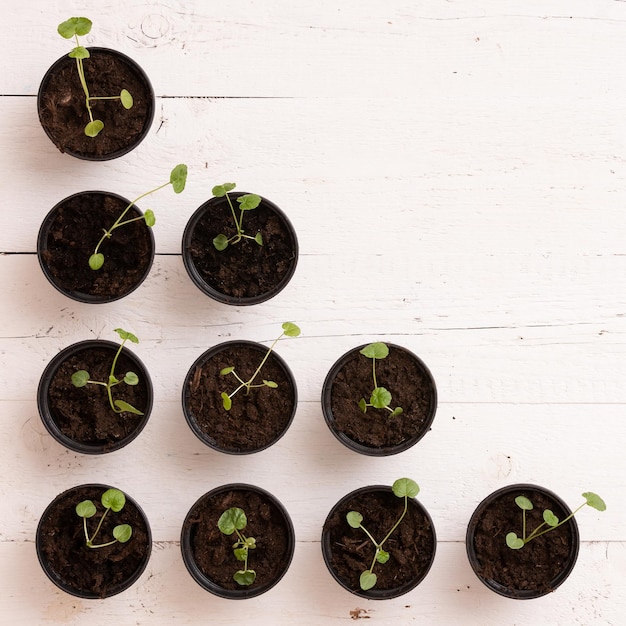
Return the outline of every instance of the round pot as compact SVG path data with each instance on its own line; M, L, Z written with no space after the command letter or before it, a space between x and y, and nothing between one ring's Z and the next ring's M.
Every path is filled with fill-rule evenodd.
M535 507L526 513L528 534L543 522L542 513L547 507L560 519L567 517L572 511L560 497L545 488L530 484L515 484L497 490L482 501L475 510L469 522L466 537L466 548L470 565L479 579L491 590L505 597L516 599L530 599L540 597L555 590L569 576L576 562L579 549L579 531L574 517L562 526L532 540L521 549L515 550L508 547L504 538L510 531L522 536L522 511L514 502L516 496L523 495L530 499Z
M231 210L225 197L213 197L198 208L188 221L182 238L182 257L187 272L196 286L207 295L221 303L240 306L257 304L268 300L284 289L294 274L298 259L298 242L294 228L282 210L272 202L264 198L256 209L245 212L243 226L247 234L261 233L263 237L263 246L245 238L220 252L213 246L213 238L222 233L229 237L235 232ZM229 192L234 207L238 198L246 192Z
M111 541L113 527L119 524L129 524L133 531L129 541L101 548L87 548L82 519L75 513L75 507L79 502L88 499L93 501L97 509L96 516L87 520L89 532L93 532L104 509L99 499L110 486L99 484L85 484L68 489L60 494L47 506L38 523L35 542L37 557L44 572L57 587L71 595L86 599L107 598L126 590L137 581L146 568L151 552L151 530L146 516L135 500L126 494L125 508L116 513L109 511L98 534L97 539L104 538Z
M100 191L86 191L74 194L62 200L53 207L42 222L37 238L37 254L40 266L47 279L57 290L73 300L85 303L105 303L117 300L128 295L138 288L148 275L154 259L155 245L152 229L141 220L117 228L110 239L104 241L100 248L105 257L104 266L98 270L91 270L88 261L102 235L104 229L111 227L130 201L115 193ZM128 218L144 216L134 204L127 214Z
M232 407L227 412L222 403L221 392L231 393L240 385L233 375L219 375L222 369L233 366L242 379L247 381L264 358L268 348L260 343L248 341L229 341L217 345L203 353L193 364L187 374L183 385L182 402L184 415L193 433L204 443L215 450L231 454L248 454L261 451L276 443L287 431L293 420L297 406L297 390L295 378L285 361L273 350L255 379L255 383L261 383L262 379L271 380L278 384L277 388L263 387L252 389L247 396L243 388L232 399Z
M249 484L234 483L218 487L201 496L190 509L183 523L180 542L183 560L192 578L204 589L220 597L231 599L251 598L265 593L280 581L289 568L295 548L295 533L290 517L283 505L271 494L263 489ZM250 586L240 586L233 578L234 573L244 565L233 555L233 544L236 539L235 535L225 536L219 529L217 524L222 513L230 507L238 507L244 510L247 518L247 525L241 532L256 539L256 548L250 551L248 567L256 572L256 578Z
M403 498L396 497L389 486L373 485L354 490L342 498L331 510L324 523L321 540L322 555L330 574L346 590L360 597L375 600L395 598L405 594L421 583L429 571L434 560L436 549L436 536L431 517L423 506L414 498L409 498L407 514L383 546L390 554L389 561L383 564L376 563L373 570L378 579L374 587L366 591L361 589L359 579L362 572L369 569L375 553L375 547L361 528L351 528L346 519L347 513L354 510L363 514L363 525L379 542L386 535L400 516L404 507Z
M405 348L388 342L389 354L386 358L376 361L377 384L386 388L392 393L391 407L401 406L404 412L391 418L386 410L369 407L365 414L359 407L359 400L364 397L368 402L373 388L372 361L359 353L366 343L349 351L336 361L326 376L322 389L322 411L326 422L333 435L348 448L358 453L373 456L390 456L404 451L415 445L430 429L437 409L437 392L434 379L429 369L420 358Z
M148 421L153 406L153 387L148 371L138 357L124 346L118 360L115 374L121 379L127 371L133 371L139 376L139 384L130 387L124 383L115 386L112 391L114 399L124 400L145 414L140 416L129 412L115 413L109 404L106 387L92 384L77 389L72 383L70 378L75 371L83 369L88 371L92 380L107 381L112 361L119 347L118 343L102 340L87 340L70 345L53 357L44 370L39 382L37 394L38 410L44 425L55 440L72 451L87 454L104 454L124 447L137 437Z
M138 146L150 130L155 112L155 98L152 86L144 71L129 57L117 51L99 47L88 47L91 57L83 62L86 80L91 96L117 96L124 87L132 94L134 102L132 109L125 110L119 101L96 101L92 106L96 118L103 121L105 128L94 138L86 136L83 130L90 119L85 104L85 96L79 79L75 60L66 55L57 60L47 71L40 85L37 98L38 115L42 128L60 151L81 159L96 161L103 161L123 156Z

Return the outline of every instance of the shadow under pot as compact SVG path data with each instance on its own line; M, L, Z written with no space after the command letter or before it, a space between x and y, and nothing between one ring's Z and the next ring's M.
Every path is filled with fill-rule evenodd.
M42 222L37 238L37 254L42 271L50 283L60 292L70 298L83 303L103 303L115 301L126 296L138 288L148 275L154 259L155 245L152 229L141 219L117 228L110 238L104 240L99 250L105 257L103 266L96 270L90 269L89 260L102 236L103 231L111 227L130 202L117 194L101 191L86 191L69 196L55 205ZM134 204L123 219L143 218L143 213Z
M38 113L41 126L50 139L60 151L81 159L95 161L109 160L125 155L139 145L149 132L155 113L155 98L153 88L146 74L138 64L127 56L115 50L99 47L88 47L91 56L83 62L85 77L91 96L118 96L124 88L133 96L133 108L125 109L119 100L91 100L94 119L102 120L104 127L95 138L85 135L85 127L90 121L85 102L85 96L79 77L75 60L66 55L57 60L47 71L40 85L37 98Z
M262 236L263 244L259 245L255 240L245 238L219 251L212 241L220 234L230 237L236 233L231 209L227 197L212 197L197 209L187 223L182 239L182 256L185 267L192 281L202 292L221 303L241 306L258 304L271 299L284 289L293 276L297 265L299 248L295 230L284 212L272 202L262 197L258 207L244 212L243 224L246 234ZM229 192L229 196L234 207L238 207L236 199L247 194L243 192Z
M543 511L549 508L561 521L571 514L571 510L561 498L547 489L531 484L514 484L495 491L478 505L469 522L466 535L466 548L470 565L481 582L497 594L514 599L531 599L540 597L553 591L564 582L575 566L579 549L579 535L577 523L574 518L545 534L532 539L519 549L510 548L505 539L508 533L515 532L519 537L523 536L523 511L515 502L518 495L529 499L533 506L532 510L526 510L526 529L527 536L538 526L544 523Z
M215 450L231 454L248 454L262 451L277 442L285 433L293 421L297 406L297 390L295 378L285 361L273 349L252 383L260 386L251 388L247 394L244 387L231 397L232 404L229 410L225 409L222 394L230 395L241 385L235 374L243 381L248 381L259 367L268 351L267 347L259 343L248 341L232 341L219 344L203 353L193 364L188 372L183 385L182 402L184 415L193 433L204 443ZM263 379L275 383L277 387L270 387L262 383ZM220 374L226 368L235 368L229 374Z
M234 483L221 486L205 494L196 501L189 511L183 523L181 535L181 550L184 563L191 576L201 587L217 596L230 599L245 599L261 595L275 586L287 572L293 557L295 546L295 534L291 519L285 508L273 495L261 488L247 484ZM234 551L243 549L244 544L248 546L247 554Z
M35 543L37 556L44 572L58 588L71 595L86 599L100 599L110 597L127 589L137 581L146 568L151 552L151 530L144 512L134 500L126 494L122 509L116 512L111 508L108 512L102 502L102 497L111 487L100 484L85 484L68 489L56 497L45 509L38 524ZM79 517L75 507L83 501L91 501L95 510L90 518ZM115 540L114 528L129 525L132 533L129 538L119 535L122 540L103 547L94 547ZM87 547L86 531L92 540L93 547ZM102 525L95 535L98 523L104 517Z
M368 344L354 348L338 359L327 374L322 389L322 411L326 422L333 435L344 445L357 453L373 456L390 456L404 451L415 445L430 429L437 409L437 391L433 376L422 360L406 348L393 344L382 344L388 347L388 356L374 360L361 354L361 350L376 344ZM386 389L391 395L389 409L376 408L369 405L374 388L373 372L375 367L377 387ZM403 410L400 414L391 414L399 407ZM364 401L368 406L363 410Z
M344 496L331 510L324 523L321 540L322 555L330 574L346 590L360 597L375 600L396 598L409 592L422 582L431 568L436 553L436 534L430 515L417 499L408 497L406 514L381 548L390 556L386 562L373 562L376 552L375 546L362 528L353 528L347 521L347 514L354 510L362 515L362 524L376 541L382 541L401 516L404 509L404 498L398 498L389 486L375 485L357 489ZM373 588L365 590L361 588L360 576L370 568L377 578Z
M112 401L122 400L144 414L140 415L128 411L116 412L111 405L105 386L90 383L78 388L72 382L72 374L81 370L88 372L90 380L107 382L119 344L103 340L86 340L69 346L54 356L42 373L37 392L38 410L45 427L56 441L72 451L85 454L105 454L119 449L127 445L137 437L148 421L153 406L153 388L149 374L142 362L124 346L116 362L115 375L121 381L129 370L138 376L138 384L129 386L123 382L111 388Z

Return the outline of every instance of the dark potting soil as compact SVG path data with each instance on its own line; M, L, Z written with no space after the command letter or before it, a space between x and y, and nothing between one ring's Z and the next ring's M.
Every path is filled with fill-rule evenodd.
M48 395L53 418L58 427L68 438L85 444L110 446L130 435L144 418L128 412L117 413L113 411L109 403L106 388L100 385L89 384L78 389L71 382L71 375L78 370L85 370L89 372L91 380L107 382L115 350L107 347L100 348L88 348L70 357L61 364L50 383ZM146 382L131 359L122 352L117 362L115 374L119 380L129 371L134 371L140 378L138 385L132 386L121 383L113 388L112 392L114 400L119 399L127 402L142 412L146 407L148 395Z
M126 110L118 100L92 100L93 119L99 119L105 124L103 129L94 139L85 135L84 128L90 120L85 104L85 96L79 78L75 60L68 57L57 67L58 71L51 77L41 95L41 123L55 139L54 143L61 152L69 151L85 156L100 156L114 153L137 141L151 123L153 112L151 91L135 68L117 55L100 50L90 49L91 57L83 62L86 80L91 96L118 96L123 88L128 90L133 98L133 108Z
M195 369L190 379L186 395L189 411L200 428L215 445L226 450L235 452L257 450L273 443L288 426L294 409L295 396L291 381L272 353L255 379L255 383L261 383L263 379L276 382L279 386L273 389L265 386L253 389L246 396L244 388L233 397L231 410L225 411L220 393L232 393L239 384L233 375L219 375L222 369L233 366L241 379L247 381L261 362L268 349L263 346L255 347L243 345L239 346L228 346Z
M92 500L97 510L96 515L87 520L88 532L93 533L104 510L100 500L104 489L90 486L82 486L68 491L40 521L39 536L41 555L48 562L48 566L65 584L93 597L103 597L137 573L149 557L151 548L148 530L143 516L128 499L123 509L118 514L109 510L94 543L104 543L113 539L112 531L114 526L128 523L132 529L131 539L123 544L118 542L110 546L94 549L86 546L82 519L75 513L75 506L84 500Z
M104 265L98 270L91 270L88 261L105 229L110 228L128 204L124 199L100 193L87 192L70 197L58 207L50 227L41 256L57 284L63 289L102 298L122 296L131 291L144 276L152 263L153 243L149 229L143 220L122 226L114 231L111 238L104 241L100 248L105 258ZM131 219L142 214L133 205L124 219Z
M404 499L396 497L390 490L358 494L340 506L324 524L323 533L329 533L329 543L331 550L330 564L337 576L352 590L360 591L359 578L362 572L370 568L375 552L375 547L362 530L351 528L346 520L347 513L353 510L360 512L363 517L362 523L377 541L381 541L397 521L403 511ZM373 572L377 575L376 590L390 590L405 586L415 579L423 577L430 567L435 541L433 529L427 517L409 501L407 513L398 527L384 544L383 549L389 552L390 558L386 564L376 563Z
M219 587L230 590L252 589L270 584L282 575L290 559L291 545L290 536L281 512L274 503L257 492L245 490L234 490L221 492L203 500L196 506L183 528L183 532L189 531L192 555L198 567L207 578ZM232 507L239 507L245 512L247 519L247 527L241 531L246 537L255 537L257 547L249 552L248 567L256 572L256 579L250 586L242 587L232 579L235 572L242 568L243 563L235 559L232 546L235 539L220 532L217 523L222 513Z
M419 364L405 351L389 346L389 355L384 359L376 360L376 375L378 385L387 389L392 395L391 408L402 407L404 413L390 418L387 410L368 407L366 413L362 412L358 405L360 399L364 398L368 403L373 389L372 360L360 354L358 350L353 354L338 373L332 386L331 395L331 408L336 427L355 442L371 447L385 447L398 445L408 440L421 436L428 424L435 400L430 379Z
M510 532L515 532L518 536L522 537L522 512L514 501L517 496L524 495L530 499L534 506L533 510L526 512L527 526L527 535L543 522L542 514L545 509L550 509L560 520L567 516L558 504L545 495L535 492L520 491L501 495L485 508L476 526L474 544L479 569L478 573L484 578L493 580L513 590L536 590L547 592L552 590L551 583L564 568L571 553L572 534L570 526L566 524L542 536L532 540L519 550L513 550L506 545L505 537Z
M196 224L189 248L192 261L203 280L212 288L225 295L238 298L251 298L272 291L288 276L297 260L296 244L284 222L264 201L255 209L244 212L243 227L245 234L254 236L261 231L263 239L262 247L252 240L244 239L219 252L213 245L213 240L219 233L230 237L236 233L230 208L225 198L219 198L212 202L209 208ZM230 196L238 216L239 212L236 199L242 193L231 193Z

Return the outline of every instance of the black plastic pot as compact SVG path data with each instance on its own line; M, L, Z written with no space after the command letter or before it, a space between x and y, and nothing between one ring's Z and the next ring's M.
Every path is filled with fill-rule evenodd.
M351 360L357 357L363 358L365 363L370 360L358 354L367 344L361 345L347 352L336 361L328 373L323 384L321 397L322 409L325 421L331 432L341 443L353 451L362 454L372 456L391 456L405 451L413 446L430 430L437 408L437 391L434 379L426 364L417 356L406 348L387 342L390 351L397 351L405 354L414 362L418 373L423 380L428 389L427 407L423 411L424 416L418 431L395 444L376 446L356 439L345 432L338 423L339 416L333 412L333 386L337 377ZM370 408L366 414L361 413L358 404L360 397L359 393L368 394L372 391L370 386L367 390L355 391L353 410L358 413L358 418L373 420L374 410ZM410 379L401 388L407 388L412 384ZM381 415L380 420L389 420L388 415ZM404 413L399 417L403 420L407 415L406 408ZM383 361L377 361L378 368ZM371 365L367 364L369 371L371 371ZM381 421L386 426L389 422ZM362 397L369 398L369 394Z
M80 302L94 304L107 303L123 298L137 289L149 274L155 256L155 244L152 229L141 220L115 230L111 238L105 242L101 251L105 252L105 265L100 270L91 270L88 266L88 260L102 234L102 228L111 226L130 201L116 193L101 191L84 191L69 196L57 203L49 212L40 226L37 241L37 255L40 266L49 283L67 297ZM93 241L86 241L73 234L72 223L78 224L85 221L93 227ZM139 217L144 213L134 204L128 213L128 217ZM107 215L111 223L101 224L97 222L97 215ZM110 205L122 207L115 217L110 218ZM111 285L104 286L101 279L110 277L114 278Z
M280 224L280 230L284 233L285 245L289 250L288 255L280 263L273 263L270 269L272 284L267 289L259 290L255 273L261 265L257 257L247 258L243 242L228 246L226 250L219 252L215 250L211 240L221 232L213 227L213 215L229 210L226 197L213 197L199 207L189 219L183 234L182 243L182 256L185 268L192 281L202 292L220 303L237 306L244 306L262 303L274 297L284 289L291 279L295 271L298 259L299 248L296 233L291 223L283 211L276 204L263 197L258 208L247 212L244 219L249 221L256 218L255 213L263 214ZM241 257L245 259L247 266L238 273L237 282L246 279L254 292L248 292L232 296L232 286L221 277L219 269ZM273 247L271 238L267 238L262 246L251 244L251 255L271 254ZM235 207L237 198L246 192L232 192L228 194Z
M75 514L75 505L86 498L99 503L100 496L111 486L100 484L86 484L70 488L57 496L45 509L38 523L35 540L36 553L41 567L51 582L64 592L85 599L98 599L111 597L129 588L140 578L148 563L151 553L152 541L150 525L145 514L136 501L125 493L126 503L121 512L108 514L115 524L129 523L133 531L131 538L126 544L117 543L107 548L86 548L82 519ZM122 567L128 570L126 577L118 570ZM94 583L101 586L97 592ZM53 548L59 547L60 555Z
M345 518L346 513L355 508L355 498L370 497L384 498L394 503L402 501L394 495L391 487L383 485L373 485L356 489L340 499L330 511L324 523L321 539L322 556L329 572L338 584L351 593L360 597L373 600L391 599L404 595L420 584L429 572L435 557L436 549L436 534L432 520L428 512L415 497L408 500L408 512L401 524L410 523L409 513L413 512L423 520L423 526L417 532L420 544L413 544L415 553L424 554L422 566L417 574L399 586L381 588L377 585L365 592L359 587L358 576L351 581L337 571L337 563L344 560L346 556L353 561L350 551L356 546L369 548L372 554L368 554L368 567L374 555L375 548L361 529L354 529L350 527ZM385 568L399 568L398 562L391 551L391 558L386 564L375 564L374 572L380 577ZM383 547L389 550L389 543L395 538L402 537L397 528ZM373 521L364 515L363 524L371 533ZM338 539L343 536L347 537L352 547ZM380 534L374 537L379 541L385 536Z
M180 542L183 561L192 578L203 588L215 595L229 599L245 599L258 596L270 590L282 579L290 566L295 548L295 534L291 518L282 504L271 494L262 488L242 483L232 483L215 488L199 498L190 509L183 523ZM276 565L273 575L264 579L262 572L258 571L256 581L250 586L239 586L232 581L232 574L241 567L241 561L237 561L232 553L233 538L221 534L217 526L218 518L224 510L233 506L241 508L247 513L248 525L242 532L247 535L255 537L257 548L250 551L249 568L256 569L267 551L269 557ZM224 578L228 583L221 584L204 571L199 559L199 551L206 548L208 552L214 549L221 550L219 567L224 569ZM259 524L265 524L267 528L282 527L281 536L282 553L277 553L267 547L269 540L269 532L258 534ZM264 520L259 517L252 519L246 504L252 496L265 505ZM210 516L206 515L205 508L222 501L226 502ZM214 566L218 561L209 554L209 561Z
M268 366L278 368L283 380L275 390L267 388L252 390L250 395L246 396L243 389L233 399L233 408L228 412L223 409L221 397L218 391L201 402L204 416L194 411L190 404L194 395L193 386L197 385L199 394L208 387L200 383L199 372L213 362L208 377L219 381L220 391L232 390L238 384L234 378L220 376L221 369L233 365L227 354L243 350L254 352L255 360L249 362L249 366L253 371L267 353L268 348L257 342L238 340L225 342L211 348L198 357L189 370L184 381L182 395L182 407L187 422L193 433L206 445L220 452L238 455L255 453L266 449L277 442L287 431L293 421L297 407L297 388L295 379L286 362L273 350L256 382L260 382L263 373ZM277 409L279 425L262 440L254 438L255 425L268 421L268 414L256 407L255 400L258 393L271 394L272 410ZM223 436L230 438L241 436L241 440L228 445L221 443ZM250 410L259 415L257 420L248 419ZM233 426L241 419L242 428L237 432ZM242 414L238 418L236 412L241 407Z
M66 55L58 59L47 71L40 85L37 98L37 104L39 119L44 131L59 150L76 158L93 161L104 161L120 157L135 149L143 140L150 130L155 115L155 97L151 83L142 68L128 56L115 50L99 47L88 47L91 57L84 62L85 73L89 75L89 65L96 59L111 58L120 70L129 73L133 85L140 85L138 89L130 89L134 99L134 107L129 110L123 109L119 103L108 101L97 114L105 122L105 126L98 136L89 140L94 149L82 149L78 147L84 139L84 127L89 120L84 102L84 96L77 73L75 60ZM117 95L126 84L115 80L115 75L108 71L102 73L107 87L113 82L117 85L115 93L100 93L97 80L87 75L91 96L109 95ZM111 137L115 125L106 119L116 119L116 116L126 116L125 122L132 122L131 127L118 137ZM48 95L55 83L68 85L67 95L58 101L48 102ZM57 133L50 123L57 117L64 119L65 131Z
M523 567L527 565L530 569L538 569L527 551L535 544L542 554L550 553L550 541L564 542L564 537L554 535L555 530L533 540L517 551L506 546L505 537L508 532L516 532L520 537L522 530L521 525L522 513L513 500L519 495L525 495L534 503L540 523L543 508L537 507L537 497L544 497L551 503L550 507L560 520L571 514L571 510L561 498L549 490L539 486L530 484L514 484L497 490L484 499L475 510L468 524L466 536L466 550L471 567L481 582L497 594L511 599L534 599L552 592L564 582L574 568L579 550L579 533L576 521L572 517L563 527L569 534L569 551L563 559L562 565L548 583L540 588L522 588L497 580L497 575L489 569L492 565L505 568L509 573L515 567ZM502 501L503 497L510 501L510 510L516 519L508 521L499 513L494 522L483 522L486 513L494 509L498 501ZM479 530L485 537L484 542L498 542L499 555L489 560L477 544L477 534ZM535 525L531 525L527 532L531 532ZM556 562L556 556L551 561Z
M153 402L153 389L150 375L140 359L124 346L120 355L120 359L127 358L132 365L132 369L139 377L139 384L144 387L147 400L145 407L136 407L144 412L143 416L131 416L125 413L122 419L126 422L131 419L137 420L134 427L123 436L111 435L111 441L87 441L74 439L67 435L61 425L62 419L68 420L67 414L61 419L50 405L50 389L59 369L65 361L95 348L110 351L112 360L120 344L104 340L86 340L70 345L53 357L44 370L40 379L37 392L37 403L40 416L45 427L56 441L72 451L84 454L95 455L109 453L126 446L138 436L147 423L151 413ZM71 392L78 394L88 394L93 393L92 384ZM71 418L79 421L82 417L77 414ZM103 402L108 403L108 399L104 396ZM99 392L105 388L98 386ZM106 396L106 392L102 391L102 395Z

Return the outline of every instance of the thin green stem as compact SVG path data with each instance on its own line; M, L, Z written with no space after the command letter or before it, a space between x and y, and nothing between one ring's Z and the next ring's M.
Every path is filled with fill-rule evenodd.
M388 540L391 535L399 525L406 514L408 507L408 497L404 495L404 509L402 514L391 529L380 543L379 546L380 548Z
M525 544L526 542L526 509L523 509L523 522L522 526L523 526L522 534L522 538Z
M374 358L372 358L372 362L373 378L374 386L375 390L378 386L377 384L376 371L376 366L375 368L376 359Z
M115 370L118 359L122 351L123 347L126 342L126 339L123 339L116 353L111 366L108 383L106 384L109 401L110 405L114 412L119 413L123 411L117 408L114 403L112 395L112 387L120 382L112 382L115 378Z
M585 502L577 508L569 515L554 526L550 526L550 527L540 532L538 532L542 527L546 525L546 522L544 522L535 529L531 534L525 541L525 543L533 539L549 532L561 526L571 519L578 511L584 507L587 503Z
M284 333L280 333L282 334L276 339L274 341L271 346L266 353L263 359L251 377L245 385L249 388L256 377L269 357L270 354L277 343L284 335Z
M87 544L89 547L93 547L92 546L93 541L98 534L105 518L110 509L106 508L99 522L95 531L91 537L91 538L87 537Z
M115 539L114 540L101 544L92 544L87 547L94 548L100 548L115 544L119 540Z

